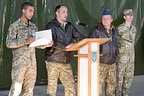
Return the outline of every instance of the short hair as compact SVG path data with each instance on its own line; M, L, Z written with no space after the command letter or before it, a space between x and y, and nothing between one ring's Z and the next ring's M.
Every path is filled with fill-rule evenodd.
M24 2L21 7L21 11L23 9L27 9L28 6L34 7L32 3L28 2Z
M60 6L64 6L67 7L64 5L58 5L55 9L55 13L62 7Z

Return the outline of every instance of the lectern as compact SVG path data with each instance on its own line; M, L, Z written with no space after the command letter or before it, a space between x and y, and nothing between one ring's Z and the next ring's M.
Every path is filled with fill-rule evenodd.
M78 88L77 95L80 96L99 96L99 87L98 89L99 85L99 55L100 45L108 41L109 39L110 41L110 38L102 39L104 38L100 39L95 39L87 38L89 39L84 39L67 49L66 51L76 51L77 49L78 53L78 54L73 56L79 57L78 58Z

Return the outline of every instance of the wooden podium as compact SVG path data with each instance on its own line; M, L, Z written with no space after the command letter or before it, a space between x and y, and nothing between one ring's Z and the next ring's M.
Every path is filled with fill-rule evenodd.
M73 55L77 57L78 57L78 87L77 96L99 96L99 50L100 50L99 46L104 43L108 41L109 39L110 41L110 38L102 39L95 39L87 38L89 39L84 39L67 49L66 51L73 51L78 50L78 55Z

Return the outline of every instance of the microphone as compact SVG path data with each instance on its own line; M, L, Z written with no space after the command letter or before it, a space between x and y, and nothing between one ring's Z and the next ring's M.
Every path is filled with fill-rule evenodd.
M88 27L88 25L79 21L78 22L77 20L76 25L79 25L84 27Z

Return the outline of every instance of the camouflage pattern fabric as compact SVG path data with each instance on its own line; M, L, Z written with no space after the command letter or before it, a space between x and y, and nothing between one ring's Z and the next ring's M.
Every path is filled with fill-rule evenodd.
M120 39L119 42L119 48L118 63L118 80L119 84L118 87L119 91L118 95L121 96L128 96L129 89L131 85L134 73L134 44L135 40L136 28L132 25L129 29L125 24L124 22L123 24L122 24L118 26L119 34L123 39Z
M11 88L9 94L9 96L18 96L21 92L21 88L22 90L22 95L25 96L33 96L33 91L36 80L36 63L35 52L35 48L31 48L29 47L25 44L25 40L30 36L32 31L36 32L37 30L37 28L33 23L29 22L29 25L26 24L19 19L17 21L10 25L8 33L6 39L6 45L7 47L12 49L13 56L12 63L12 68L11 75L12 83Z
M105 85L105 89L106 87L105 92L106 94L104 96L110 96L115 96L116 92L116 64L110 64L112 65L106 64L102 64L101 62L100 67L100 74L99 85L99 89L100 95L98 96L102 96L102 88L103 82Z
M57 63L47 62L46 60L46 67L48 75L48 79L47 94L49 94L51 96L56 96L56 91L57 89L58 77L64 86L65 92L65 96L76 96L76 94L74 86L74 82L73 73L71 67L71 65L69 64L63 64Z

